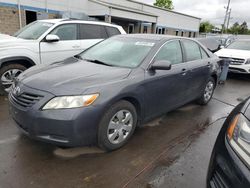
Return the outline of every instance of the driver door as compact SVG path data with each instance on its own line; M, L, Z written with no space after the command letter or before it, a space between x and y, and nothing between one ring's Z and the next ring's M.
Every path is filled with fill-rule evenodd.
M59 41L55 42L47 42L44 39L41 43L40 41L40 46L41 62L49 64L54 62L63 60L69 57L71 57L81 52L81 45L80 40L78 40L77 28L77 24L62 24L64 25L60 25L53 30L50 34L57 35L60 39Z

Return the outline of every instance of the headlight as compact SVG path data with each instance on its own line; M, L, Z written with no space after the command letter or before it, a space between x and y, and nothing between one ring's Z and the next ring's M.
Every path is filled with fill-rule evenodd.
M250 59L247 59L246 63L244 64L250 64Z
M88 106L90 105L98 98L99 94L90 94L92 95L74 96L68 96L56 97L52 99L42 108L43 110L54 109L65 109L76 108Z
M238 114L233 120L230 125L227 131L227 136L229 140L229 142L233 148L245 161L246 162L250 165L250 121L242 114Z

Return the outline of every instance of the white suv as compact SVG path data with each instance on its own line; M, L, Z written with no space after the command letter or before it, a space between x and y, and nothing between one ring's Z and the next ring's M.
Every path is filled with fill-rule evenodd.
M221 59L225 59L230 61L229 70L231 72L237 73L250 74L250 40L245 40L247 39L243 40L238 40L232 43L228 46L227 47L216 52L215 54L221 58Z
M101 22L64 19L52 19L48 20L42 20L34 22L26 26L17 32L14 36L0 35L0 94L8 93L13 82L13 79L26 69L34 65L44 63L49 64L58 61L64 60L64 59L75 55L106 38L119 34L126 34L126 33L121 26Z

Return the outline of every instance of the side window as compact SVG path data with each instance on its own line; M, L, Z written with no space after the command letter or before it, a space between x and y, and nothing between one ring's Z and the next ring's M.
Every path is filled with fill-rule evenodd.
M166 60L171 62L171 64L178 64L183 62L182 52L180 42L176 40L177 41L173 41L169 42L162 47L158 53L155 58L155 60Z
M201 54L200 47L197 43L190 40L183 40L183 44L186 54L187 61L192 61L196 60L201 59Z
M121 34L119 30L117 28L111 27L105 27L108 35L110 38L112 36Z
M80 39L104 39L108 38L106 31L104 26L91 24L80 24Z
M60 39L60 40L64 41L65 40L76 40L77 38L77 25L75 24L63 24L65 25L61 25L54 29L50 34L52 34L57 35Z
M202 59L206 59L209 58L208 54L206 53L204 49L200 47L200 48Z

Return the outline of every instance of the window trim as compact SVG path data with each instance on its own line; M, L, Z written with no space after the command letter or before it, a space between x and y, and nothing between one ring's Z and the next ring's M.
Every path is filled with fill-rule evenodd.
M177 38L178 39L171 39L163 43L158 49L155 53L153 57L151 59L146 69L147 72L155 61L155 58L156 56L163 47L164 46L168 43L175 41L178 41L180 44L182 55L182 63L174 64L171 66L175 66L185 63L184 60L184 54L182 46L181 39Z

